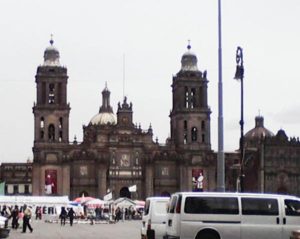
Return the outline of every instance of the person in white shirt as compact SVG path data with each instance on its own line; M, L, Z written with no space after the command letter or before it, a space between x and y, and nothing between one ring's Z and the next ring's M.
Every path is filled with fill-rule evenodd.
M200 173L197 180L197 190L199 191L203 191L203 180L204 178L202 173L200 171Z

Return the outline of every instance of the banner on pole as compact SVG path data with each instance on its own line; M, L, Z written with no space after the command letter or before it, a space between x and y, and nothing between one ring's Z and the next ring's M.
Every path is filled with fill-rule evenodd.
M129 187L129 192L136 192L137 190L137 186L135 185Z
M112 199L112 192L111 192L107 194L103 197L104 201L108 201Z

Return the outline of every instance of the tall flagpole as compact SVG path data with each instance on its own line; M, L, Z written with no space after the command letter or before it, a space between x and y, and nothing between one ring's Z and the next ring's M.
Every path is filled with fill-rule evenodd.
M125 96L125 52L123 55L123 99Z
M217 190L223 192L225 191L225 175L224 158L224 154L223 125L223 99L222 78L222 41L221 20L221 0L218 0L218 70L219 68L218 75L218 145L217 166Z

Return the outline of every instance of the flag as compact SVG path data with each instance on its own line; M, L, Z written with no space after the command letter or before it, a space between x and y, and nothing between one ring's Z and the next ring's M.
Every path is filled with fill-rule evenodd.
M111 192L107 194L103 197L104 201L108 201L112 199L112 192Z
M135 185L129 187L129 192L136 192L137 190L137 186Z
M0 195L5 195L5 182L1 182L3 183L0 183Z

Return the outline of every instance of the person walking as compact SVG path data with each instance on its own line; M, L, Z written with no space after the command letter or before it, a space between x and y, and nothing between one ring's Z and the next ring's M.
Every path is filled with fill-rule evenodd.
M18 221L19 217L19 210L17 205L15 205L14 210L13 208L11 216L12 218L12 229L18 229L19 225Z
M61 212L59 218L60 216L61 222L61 226L64 225L65 225L67 215L67 211L66 211L65 207L62 206L61 208Z
M30 224L30 220L32 215L32 212L30 208L28 207L26 206L28 205L24 205L24 209L23 207L24 211L23 224L23 229L22 233L26 233L26 232L27 226L32 234L33 230L33 229Z
M73 220L74 220L75 213L72 207L71 207L68 212L68 216L70 221L70 226L74 225L73 224Z
M115 222L117 222L121 219L122 215L122 214L121 210L118 206L115 212Z
M39 220L37 219L42 220L42 209L39 205L38 207L37 205L35 213L36 215L36 220Z

